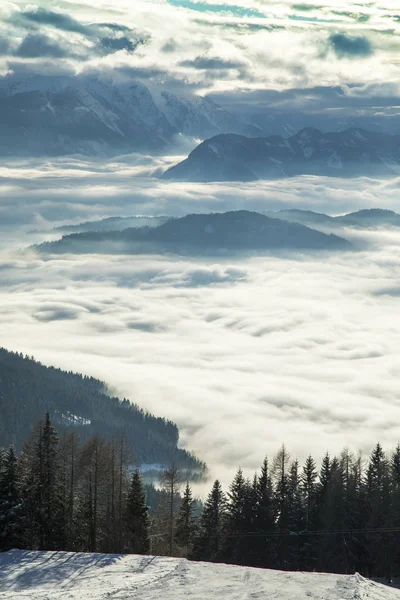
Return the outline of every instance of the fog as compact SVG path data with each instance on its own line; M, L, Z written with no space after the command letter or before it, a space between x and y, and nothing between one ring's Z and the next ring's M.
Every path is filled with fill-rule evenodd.
M305 177L277 182L199 185L164 183L141 171L140 163L125 159L106 166L77 160L28 163L3 165L0 207L0 312L1 346L31 354L45 363L90 374L105 381L113 393L127 397L156 414L176 420L181 432L181 443L207 462L212 476L219 476L226 485L239 464L251 476L266 454L273 455L283 442L302 461L310 452L319 459L326 450L338 451L344 446L367 453L377 440L390 449L400 438L400 386L398 380L400 357L400 323L398 316L400 289L400 231L392 230L341 233L347 237L363 237L363 251L322 256L291 255L218 260L160 256L88 255L37 256L34 252L19 252L34 242L59 237L51 229L60 224L115 215L172 214L242 208L262 210L296 207L338 214L363 207L396 208L399 181L355 180L347 181ZM157 159L152 166L156 169L168 163L168 159Z

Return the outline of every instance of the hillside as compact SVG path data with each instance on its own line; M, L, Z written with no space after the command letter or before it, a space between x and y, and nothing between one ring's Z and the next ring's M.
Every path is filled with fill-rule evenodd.
M174 459L178 464L190 468L199 468L202 464L186 451L178 448L179 432L177 426L172 422L145 412L126 399L121 400L108 395L105 384L97 379L43 365L21 354L8 352L5 348L0 348L0 446L6 446L13 442L19 450L35 424L49 410L57 430L61 432L75 430L85 439L96 433L108 437L124 435L134 454L136 461L140 463L165 464Z
M347 240L334 235L328 235L302 225L270 217L254 212L242 210L222 213L194 214L179 218L171 219L158 227L137 229L130 228L120 232L89 232L64 236L60 240L43 244L37 248L41 251L61 253L66 252L99 252L156 253L172 252L180 254L191 253L200 254L222 252L257 252L286 249L323 250L344 250L352 248Z
M351 600L367 598L371 600L400 600L400 591L367 580L357 575L344 575L274 571L207 563L190 562L184 559L144 556L70 553L62 552L27 552L14 550L0 555L0 599L5 600L21 600L27 598L34 600L102 600L109 598L117 600L206 600Z
M164 179L173 180L209 182L214 181L251 181L261 179L272 179L303 175L351 177L368 176L395 176L400 170L400 136L372 132L359 129L350 129L340 132L324 133L316 129L308 127L287 138L276 136L251 138L232 134L221 134L203 142L193 150L185 160L166 171L163 176Z

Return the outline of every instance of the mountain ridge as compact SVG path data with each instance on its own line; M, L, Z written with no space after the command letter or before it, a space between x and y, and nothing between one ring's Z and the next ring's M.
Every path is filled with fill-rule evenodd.
M94 434L99 434L108 438L124 436L134 453L135 460L139 463L163 463L174 460L187 468L201 469L202 465L195 457L185 450L178 448L179 432L176 424L169 420L151 415L126 399L121 400L108 394L106 385L95 378L44 365L30 357L0 347L0 413L2 417L0 424L0 445L6 446L12 443L19 449L31 432L34 425L49 410L56 427L61 432L74 430L85 439Z
M135 152L150 152L155 154L179 147L179 136L184 135L189 141L193 138L202 139L208 136L232 130L238 133L259 134L260 130L239 120L210 99L198 96L179 97L171 92L152 90L137 79L118 83L92 76L55 76L35 75L23 78L10 75L0 78L0 125L2 132L0 143L0 155L31 156L61 155L78 153L85 154L111 154Z
M303 225L264 215L253 211L242 210L218 213L191 214L183 217L170 219L157 227L130 228L120 231L75 233L65 236L54 242L46 242L36 247L37 250L47 252L96 252L96 243L102 252L109 250L107 243L118 243L120 252L147 253L162 253L166 252L181 253L210 253L223 251L254 252L266 250L282 250L286 249L299 250L350 250L353 246L346 240L333 234L326 234Z
M301 175L353 177L362 176L393 176L400 172L400 135L391 135L352 128L339 132L324 133L312 127L307 127L290 137L275 136L250 138L232 133L214 136L198 145L185 160L170 168L161 176L164 180L172 180L208 182L215 181L251 181L263 179L276 179Z

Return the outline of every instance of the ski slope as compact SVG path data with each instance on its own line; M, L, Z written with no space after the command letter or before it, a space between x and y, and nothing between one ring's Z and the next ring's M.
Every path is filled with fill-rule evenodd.
M273 571L234 566L192 562L174 558L125 555L111 555L56 552L34 552L14 550L0 555L0 600L135 600L347 600L400 600L400 591L369 581L357 575L348 576L327 574Z

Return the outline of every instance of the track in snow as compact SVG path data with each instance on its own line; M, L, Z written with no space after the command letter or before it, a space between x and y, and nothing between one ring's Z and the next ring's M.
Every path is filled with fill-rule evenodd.
M358 575L348 576L327 574L273 571L227 565L190 562L183 559L127 555L112 555L54 552L34 552L14 550L0 555L0 600L173 600L400 600L400 591L364 579Z

